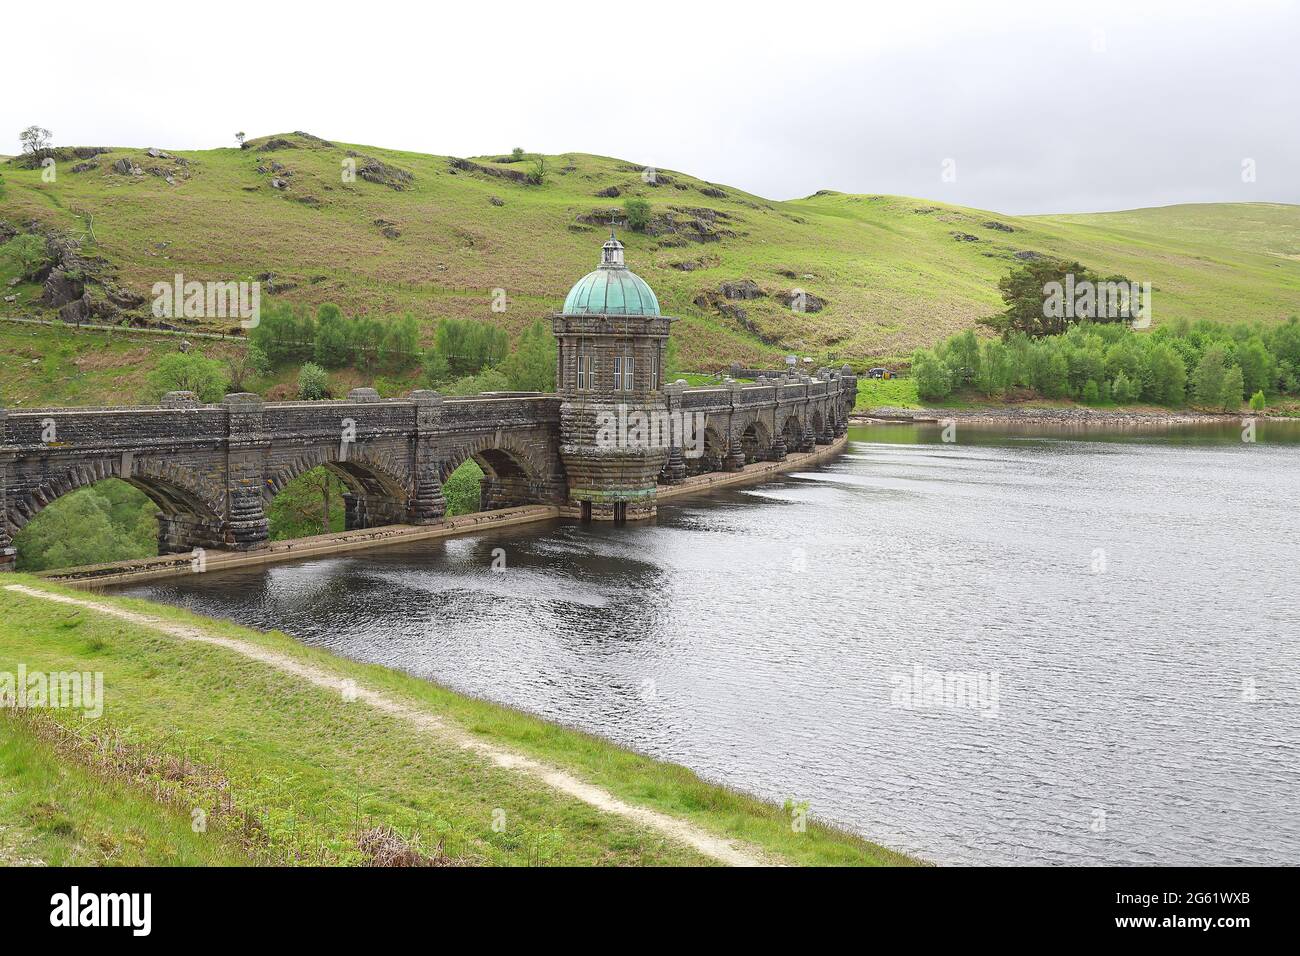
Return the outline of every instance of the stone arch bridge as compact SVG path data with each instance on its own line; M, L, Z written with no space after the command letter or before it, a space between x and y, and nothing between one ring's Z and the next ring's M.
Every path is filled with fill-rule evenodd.
M159 506L159 553L187 552L195 548L255 550L268 544L267 505L286 484L313 467L325 466L343 481L347 529L399 524L437 525L444 517L442 482L471 457L484 469L480 503L485 510L538 502L558 506L562 515L577 517L582 513L566 475L560 440L561 397L553 394L492 393L460 399L417 390L404 399L382 400L370 389L356 389L343 401L265 403L254 394L231 394L218 404L198 404L189 393L171 393L157 406L0 411L0 570L12 570L16 559L13 537L47 506L69 492L111 477L129 482ZM664 404L670 412L697 413L704 425L703 455L671 447L660 481L673 482L704 469L736 470L754 460L780 460L789 452L829 443L846 430L857 382L846 370L710 388L663 387Z

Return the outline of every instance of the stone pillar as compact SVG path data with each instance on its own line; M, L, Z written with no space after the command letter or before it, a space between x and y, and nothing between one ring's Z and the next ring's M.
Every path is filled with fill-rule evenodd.
M265 548L269 540L269 527L263 503L264 459L269 442L263 431L263 402L258 395L251 393L234 393L225 395L223 402L228 418L227 476L227 519L225 543L236 550L255 550Z
M5 452L6 443L7 411L0 405L0 572L14 571L16 563L16 552L8 528L8 513L7 492L9 464L13 456Z
M777 432L771 448L771 460L776 461L784 460L787 456L788 451L785 441L783 432Z
M166 554L190 552L197 548L208 548L219 549L225 546L220 525L194 514L158 512L156 517L158 521L158 554Z
M834 439L832 428L829 422L829 415L824 415L822 419L822 430L815 435L815 443L819 445L827 445L832 443Z
M410 393L410 400L414 403L416 426L413 454L413 485L409 511L409 522L418 525L431 525L441 523L445 517L446 504L442 489L439 458L437 452L438 433L441 427L444 397L435 392L427 390L417 390Z
M369 494L362 492L346 491L342 494L344 506L344 528L348 531L407 523L405 503L385 494Z
M186 409L197 408L200 404L198 397L193 391L172 391L166 393L160 401L160 405L165 408Z
M728 453L723 462L723 470L730 472L742 470L746 462L745 455L740 436L733 433L729 438L729 446Z
M687 422L685 414L682 410L682 394L685 387L681 381L664 386L665 398L673 430L667 461L661 474L661 478L664 483L673 484L681 482L687 474L683 448L683 430L693 425ZM704 436L691 436L697 440L702 441Z
M811 415L810 413L804 424L801 439L798 450L805 453L813 451L816 443L816 435L813 429Z

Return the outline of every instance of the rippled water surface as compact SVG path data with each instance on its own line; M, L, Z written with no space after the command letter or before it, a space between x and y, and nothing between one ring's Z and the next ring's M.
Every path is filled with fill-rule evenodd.
M1237 428L1097 434L964 428L950 445L931 427L903 425L854 429L846 454L823 467L662 507L656 524L620 527L559 523L141 585L127 591L262 628L278 628L349 657L384 664L593 732L773 801L808 800L811 812L885 844L943 863L1300 863L1300 568L1300 426L1262 426L1257 444L1242 443ZM969 675L975 692L964 701L913 693L917 667L923 683ZM496 548L505 549L506 572L490 571Z

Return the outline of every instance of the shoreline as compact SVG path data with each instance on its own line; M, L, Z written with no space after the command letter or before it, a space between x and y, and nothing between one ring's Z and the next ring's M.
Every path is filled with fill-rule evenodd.
M459 515L432 526L393 525L273 541L264 549L253 551L204 550L200 558L186 552L100 564L35 572L34 577L77 588L94 589L286 561L325 556L394 544L462 536L482 530L526 525L549 520L572 519L573 515L556 505L529 505ZM785 472L820 463L841 454L847 443L846 434L810 452L792 453L780 461L755 462L736 472L712 472L690 477L675 485L659 485L656 492L657 502L667 502L721 488L757 482Z
M917 866L927 862L813 817L802 832L792 830L787 807L711 781L679 763L655 759L608 740L505 705L466 695L387 665L362 663L273 630L256 629L144 599L94 595L20 573L0 586L0 669L38 660L46 670L96 668L114 693L93 734L72 710L22 711L23 722L0 722L0 737L20 735L25 747L45 746L42 763L113 785L162 821L137 847L137 865L195 865L219 850L223 865L407 866L600 865ZM107 833L138 833L139 821L110 807L76 807L75 820ZM103 864L93 841L56 841L62 865ZM98 735L113 739L121 727L130 727L130 745L106 761ZM209 835L192 840L194 807L208 810ZM499 837L498 814L509 821L510 841ZM23 821L0 816L0 823L23 833ZM337 799L321 801L318 787L328 786ZM366 801L364 830L354 810ZM32 785L33 799L46 799L46 791ZM377 755L385 773L372 777Z
M1275 422L1300 421L1292 418L1245 412L1233 413L1212 413L1188 410L1130 409L1099 409L1082 406L1052 407L1018 407L1014 406L953 409L941 408L902 408L882 406L855 413L849 416L850 426L892 423L932 424L947 421L970 425L1051 425L1063 427L1086 427L1143 426L1162 427L1207 424L1239 424L1244 418Z

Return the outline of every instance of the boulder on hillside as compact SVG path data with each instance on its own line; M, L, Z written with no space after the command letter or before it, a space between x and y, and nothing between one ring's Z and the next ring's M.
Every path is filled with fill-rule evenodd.
M69 273L62 268L56 267L51 270L44 283L43 300L46 304L55 307L60 307L77 300L81 299L85 291L85 284L83 280Z
M804 290L796 289L786 292L778 293L776 299L793 311L808 313L816 313L822 311L827 304L826 300Z
M414 178L413 174L405 170L382 162L372 158L365 158L365 162L358 167L356 172L359 177L368 182L388 186L395 190L401 191L409 187Z
M621 193L617 186L612 185L595 193L595 196L601 198L615 198L620 197Z
M982 222L983 227L999 231L1010 233L1016 231L1014 228L1009 225L996 220Z
M749 279L742 279L723 283L719 287L720 293L727 299L749 300L764 297L765 294L756 283Z

